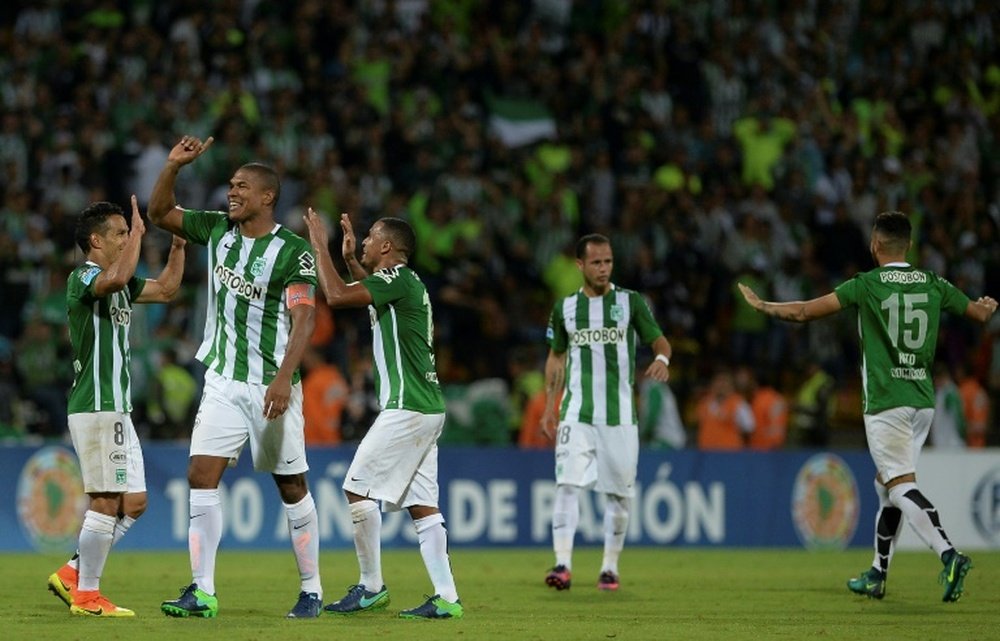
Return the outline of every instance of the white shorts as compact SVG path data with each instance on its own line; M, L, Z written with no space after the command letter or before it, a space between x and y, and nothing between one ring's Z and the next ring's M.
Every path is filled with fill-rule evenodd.
M72 441L80 463L85 493L137 493L146 492L143 456L140 443L129 414L117 412L96 412L92 413L76 413L68 416L68 425Z
M899 407L890 409L874 415L863 415L869 450L876 467L880 480L885 483L905 474L914 474L920 451L927 438L934 413L932 408Z
M599 426L582 423L562 423L558 430L555 449L556 471L555 475L557 484L591 488L598 492L627 497L633 497L638 462L639 442L637 425Z
M424 414L408 410L385 410L380 413L359 445L344 480L343 488L349 492L383 502L383 510L391 511L414 506L438 507L438 495L437 440L441 433L445 420L445 414Z
M309 468L306 459L301 383L292 385L288 408L278 419L268 421L263 414L263 403L267 385L235 381L208 370L205 375L204 393L194 423L191 439L190 454L236 459L248 441L255 470L280 475L292 475L306 472Z

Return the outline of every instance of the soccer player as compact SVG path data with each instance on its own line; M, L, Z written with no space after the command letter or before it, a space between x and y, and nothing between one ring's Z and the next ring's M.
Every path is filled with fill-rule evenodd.
M301 582L300 594L288 618L318 617L323 604L319 568L319 531L315 504L308 489L299 364L313 331L316 281L315 259L306 241L274 221L274 207L280 195L279 177L271 167L252 162L237 169L230 180L228 212L189 210L177 206L173 191L178 171L207 150L214 140L185 136L171 150L150 196L149 217L153 223L208 249L208 311L204 339L196 357L206 365L205 390L192 430L188 476L190 491L189 549L193 580L177 599L162 602L161 610L171 617L215 617L219 608L215 584L215 560L222 533L222 511L218 484L227 465L248 442L255 470L271 473L283 502Z
M985 295L974 302L943 278L929 271L916 269L905 261L912 232L909 219L901 212L883 212L876 217L869 248L878 267L847 280L826 295L806 301L780 303L760 300L754 292L740 283L740 291L751 306L765 314L785 320L804 322L834 314L847 306L856 308L862 353L863 411L867 441L877 472L874 485L879 498L872 567L847 582L850 591L878 599L884 598L888 569L903 515L918 535L940 558L944 566L940 576L944 602L957 601L962 595L965 576L973 565L969 557L955 550L942 527L937 510L921 492L916 483L916 462L933 420L935 398L931 375L942 309L985 323L997 309L997 301Z
M617 287L611 281L613 257L609 239L597 233L581 237L576 244L576 262L585 283L580 290L556 302L546 331L549 350L545 366L546 407L542 417L542 429L549 438L555 438L556 486L552 522L555 565L545 578L546 584L558 590L570 589L573 545L579 518L579 497L582 488L591 488L605 495L604 530L604 556L597 586L600 590L617 590L619 586L618 561L624 545L637 470L639 444L637 411L634 400L634 379L637 340L651 345L655 356L644 375L654 381L667 381L671 346L656 323L646 302L637 292ZM565 389L560 403L556 400Z
M175 236L163 272L154 280L134 276L145 230L134 194L132 198L131 230L122 209L115 203L95 202L81 212L74 236L87 261L69 275L67 289L69 333L74 356L74 381L68 401L68 427L80 462L84 487L91 500L79 536L78 550L73 558L48 578L49 589L68 605L73 615L111 617L134 617L132 610L116 606L100 593L99 581L111 547L120 540L145 510L147 498L141 446L130 417L131 407L129 330L133 303L169 302L179 289L184 267L184 240Z
M400 617L414 619L462 618L463 613L448 557L445 521L438 507L437 442L445 421L445 405L434 367L432 307L424 284L408 264L416 244L412 227L402 219L386 217L376 221L363 241L360 262L355 253L356 242L348 214L341 214L343 256L354 282L347 284L335 270L328 248L328 236L324 222L310 207L305 218L312 246L318 256L319 282L331 308L368 306L372 326L375 384L382 410L359 445L342 485L350 505L360 577L343 598L326 606L327 613L347 614L384 608L389 604L389 594L382 577L380 541L381 519L379 500L387 511L407 509L416 531L422 557L434 588L434 595L415 608L400 612Z

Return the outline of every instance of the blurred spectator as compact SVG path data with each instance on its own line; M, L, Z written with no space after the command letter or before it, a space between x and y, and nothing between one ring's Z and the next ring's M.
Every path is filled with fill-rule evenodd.
M793 444L801 447L822 448L828 446L830 439L830 421L835 401L835 381L815 359L806 360L799 387L795 394L790 417L790 440Z
M160 355L161 362L151 378L149 398L147 400L146 415L151 424L150 436L155 439L165 439L174 440L189 437L193 425L198 385L191 373L179 364L176 351L170 347L162 351Z
M707 451L736 450L743 449L755 427L753 412L748 402L735 390L732 372L728 369L721 369L713 375L706 391L698 404L696 412L698 424L697 431L698 436L697 440L699 449Z
M644 445L656 449L683 449L687 441L686 431L681 418L677 399L668 383L656 381L640 374L646 370L644 365L638 369L641 379L638 385L638 401L640 442Z
M350 391L344 376L336 366L325 361L319 351L311 347L306 350L302 360L303 378L303 412L305 424L305 437L307 445L336 445L342 441L341 427L342 419Z
M980 381L970 372L961 366L956 368L956 377L958 381L958 388L966 423L966 438L969 448L982 448L987 445L990 408L987 393Z
M754 428L749 439L749 445L751 449L763 451L781 449L786 443L788 420L788 404L783 395L770 385L763 384L750 366L742 366L736 369L734 380L735 387L744 397L750 405L754 418Z
M929 444L936 449L957 449L965 447L966 421L961 397L957 386L946 363L939 361L935 364L934 371L935 400L934 415L929 434Z

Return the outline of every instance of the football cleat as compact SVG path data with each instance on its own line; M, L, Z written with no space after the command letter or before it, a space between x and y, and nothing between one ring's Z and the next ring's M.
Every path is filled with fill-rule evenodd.
M460 599L453 603L445 600L438 595L428 596L426 602L415 608L401 611L398 617L408 619L455 619L462 618L464 612Z
M364 611L372 611L385 608L390 602L389 592L384 584L378 592L369 592L364 585L357 584L349 587L346 595L339 600L325 606L324 611L333 614L353 614Z
M211 595L198 588L196 584L192 584L182 589L178 599L161 602L161 610L165 615L173 617L190 617L212 618L218 615L218 600L215 595Z
M597 589L605 591L616 591L619 587L619 579L618 575L610 571L603 571L600 575L597 584Z
M287 618L316 618L322 613L322 601L317 594L303 591L299 593L297 602L287 615Z
M571 572L566 566L561 564L555 566L547 575L544 582L549 586L559 590L565 590L571 588Z
M134 617L134 611L124 608L118 607L102 596L98 590L83 592L76 592L73 605L70 606L70 614L80 616L89 616L119 618L122 617Z
M861 573L858 577L852 578L847 581L847 586L853 593L866 596L875 599L882 599L885 594L886 576L879 570L873 567L871 567Z
M970 558L956 551L952 551L950 556L939 576L939 582L945 586L942 600L945 602L954 602L959 600L963 593L965 576L972 567L972 562Z
M77 590L78 574L77 570L68 565L63 565L59 570L48 577L48 588L55 596L59 598L68 606L72 606L74 601L74 596Z

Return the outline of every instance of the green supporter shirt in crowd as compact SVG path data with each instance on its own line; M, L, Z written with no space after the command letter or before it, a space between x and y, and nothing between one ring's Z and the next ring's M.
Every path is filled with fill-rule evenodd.
M644 299L637 292L612 286L604 296L590 298L581 290L560 300L553 309L547 330L547 342L556 354L569 351L566 366L566 386L560 410L560 421L598 425L630 425L638 422L634 398L634 379L637 335L643 344L649 344L662 335Z
M963 315L969 303L968 297L946 280L931 272L904 265L888 265L860 274L838 286L834 291L843 307L856 307L858 312L858 326L863 357L862 368L863 412L870 415L898 407L933 408L935 401L931 371L937 342L941 310Z
M132 412L129 367L130 361L129 332L133 300L140 295L145 285L145 279L132 277L123 290L99 297L94 294L93 286L102 268L89 261L70 273L67 283L67 300L69 331L74 358L74 380L68 402L68 414L104 411Z
M259 239L241 236L237 227L231 224L225 212L184 210L183 231L188 241L208 247L208 310L203 342L196 357L216 373L233 380L267 385L273 380L286 353L291 327L291 319L286 302L286 287L296 283L303 283L315 287L317 283L315 257L306 241L280 224L276 224L273 230ZM291 382L300 381L300 373L296 369Z
M432 308L426 288L416 273L405 264L376 271L360 282L371 294L374 303L369 308L373 334L373 357L375 369L375 388L382 409L402 409L428 414L444 414L445 406L435 367L433 347L433 321Z

